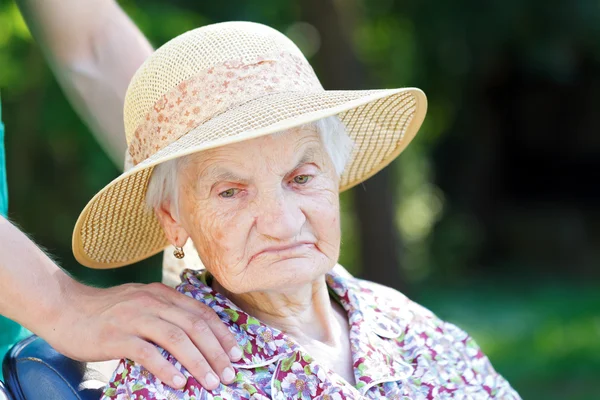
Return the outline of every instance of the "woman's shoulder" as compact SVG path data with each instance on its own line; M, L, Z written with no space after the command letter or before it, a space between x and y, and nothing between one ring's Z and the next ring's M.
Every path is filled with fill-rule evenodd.
M427 338L431 343L443 340L448 340L451 336L454 340L466 342L474 340L467 333L457 326L440 318L433 312L424 306L414 301L398 290L370 281L350 277L361 296L363 312L374 320L379 327L384 327L390 333L386 336L391 338L394 334L399 333L406 338L415 337Z
M424 306L412 300L400 291L381 284L358 278L343 278L348 280L348 287L355 292L360 299L358 303L366 317L374 321L376 325L388 331L387 337L393 337L397 332L408 338L413 337L428 338L428 342L446 341L451 338L457 341L474 344L474 340L465 331L454 324L441 319L433 312Z
M330 279L329 283L337 291L343 293L347 290L361 307L367 307L376 313L383 314L400 321L408 322L415 318L426 318L439 321L435 314L425 307L412 300L400 291L384 285L370 281L354 277L343 267L339 264L335 266L332 272L334 279Z
M406 318L406 310L410 311L412 316L418 316L430 318L438 318L435 314L427 308L412 300L401 292L393 288L371 281L353 278L358 286L365 292L370 294L381 310L392 314L396 314L401 311L405 311L400 314Z
M357 306L366 323L375 334L381 338L382 348L389 352L390 358L401 357L415 369L410 378L420 382L428 382L434 385L440 384L439 380L442 376L447 377L450 381L440 383L445 387L462 387L479 388L483 394L492 398L520 399L519 395L513 390L503 377L496 372L488 359L472 337L462 329L437 317L432 311L410 299L398 290L373 282L352 277L337 275L336 282L347 291L345 298ZM453 381L458 377L460 381Z

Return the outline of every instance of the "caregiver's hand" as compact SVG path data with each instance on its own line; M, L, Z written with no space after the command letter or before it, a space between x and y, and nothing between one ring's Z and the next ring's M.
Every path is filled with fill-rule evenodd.
M84 361L95 361L128 358L141 364L166 384L179 389L185 385L184 376L168 361L163 357L152 342L167 350L207 389L214 389L220 382L231 383L236 376L230 362L239 360L242 354L233 335L209 307L162 284L128 284L106 289L93 288L75 283L71 287L63 312L52 330L45 335L45 339L58 351L72 358Z
M231 367L230 361L241 357L235 338L210 308L162 284L127 284L107 289L93 288L77 282L62 270L24 234L0 215L0 314L16 321L44 339L60 352L72 358L84 361L100 361L124 358L130 358L140 363L167 385L178 388L184 385L183 377L171 363L164 358L152 343L156 343L170 352L208 389L216 387L220 379L225 384L233 380L233 369L229 375L223 371Z

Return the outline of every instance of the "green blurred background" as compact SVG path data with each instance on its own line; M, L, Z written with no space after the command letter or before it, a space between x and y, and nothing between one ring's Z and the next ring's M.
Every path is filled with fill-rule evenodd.
M269 24L291 37L307 55L327 89L349 89L415 86L422 88L429 97L429 114L419 136L395 163L363 185L342 195L343 215L342 263L355 274L398 288L445 319L458 324L475 337L498 371L527 399L600 399L600 112L600 2L587 0L525 1L337 0L200 2L189 0L119 2L156 47L188 29L225 20L249 20ZM0 80L6 135L11 219L56 257L61 266L88 283L103 285L118 275L113 271L87 271L77 264L70 251L71 232L80 209L100 189L119 173L66 101L12 1L3 1L0 6ZM148 265L161 263L158 256L125 270L119 280L158 281L161 276L143 274Z

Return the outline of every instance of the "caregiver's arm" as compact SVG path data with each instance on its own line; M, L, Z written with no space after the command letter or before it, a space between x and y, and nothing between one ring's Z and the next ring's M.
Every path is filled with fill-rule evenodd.
M120 169L123 164L123 157L126 147L123 125L123 108L125 92L131 78L140 65L152 53L152 47L144 36L114 0L16 0L37 43L39 43L58 81L72 105L94 134L107 153Z
M201 382L206 384L206 374L213 370L220 376L223 369L231 366L227 353L236 345L234 336L226 329L212 310L160 284L146 285L126 285L104 290L91 288L78 284L68 277L31 242L4 219L0 235L0 300L13 304L12 297L4 297L4 287L11 287L11 293L28 293L19 297L24 303L31 299L31 304L1 306L0 311L21 322L34 312L40 301L34 295L44 293L43 302L51 309L58 310L62 298L74 299L85 306L75 310L71 308L53 329L42 334L41 328L51 326L37 318L22 322L68 355L81 360L133 357L153 373L171 384L173 369L148 346L149 340L167 349L173 347L179 361ZM128 83L135 71L152 51L150 44L114 0L16 0L36 40L40 45L69 100L117 165L121 168L126 147L123 128L123 102ZM30 274L41 277L45 289L40 292L23 290ZM75 320L77 330L61 322ZM124 339L133 333L135 344ZM52 286L54 292L46 292L46 286ZM13 246L7 246L9 238L14 241ZM150 326L144 318L154 321Z
M0 218L0 314L16 321L44 339L60 352L72 358L87 361L95 361L128 358L138 362L168 385L178 388L184 385L184 378L172 364L162 357L158 350L151 342L156 343L170 352L208 389L216 386L219 382L207 382L206 374L212 371L202 354L212 361L212 365L218 376L230 365L229 357L224 351L238 348L234 338L226 327L209 307L162 284L129 284L106 289L88 287L70 278L44 253L20 231L4 218Z

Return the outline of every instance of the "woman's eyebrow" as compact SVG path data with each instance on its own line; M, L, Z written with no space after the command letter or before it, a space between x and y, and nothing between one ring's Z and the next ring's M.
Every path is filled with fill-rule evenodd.
M314 146L310 146L305 149L303 154L299 161L296 165L292 170L292 171L298 168L304 164L313 162L317 159L318 149Z
M241 177L230 171L220 167L211 169L203 178L212 182L216 182L229 181L239 183L248 183L248 179Z
M222 167L217 167L211 168L209 166L208 171L201 176L201 180L213 183L228 181L244 184L249 183L249 180L238 175ZM305 149L300 159L292 171L307 163L310 163L315 161L319 152L317 146L310 146Z

